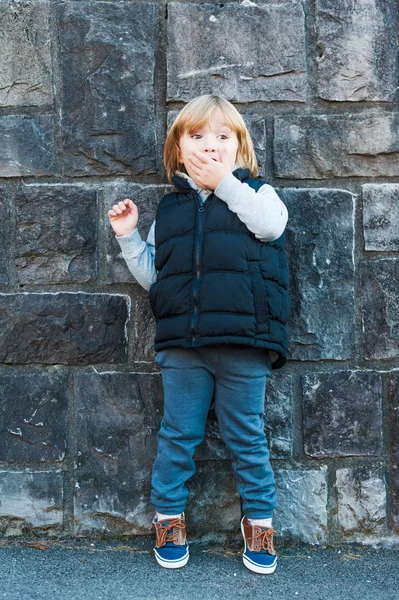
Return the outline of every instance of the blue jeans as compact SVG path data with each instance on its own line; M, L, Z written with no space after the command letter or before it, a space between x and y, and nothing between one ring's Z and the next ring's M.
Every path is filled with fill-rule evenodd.
M238 345L217 344L201 347L186 348L174 347L159 351L155 358L161 370L164 392L164 414L158 434L158 451L153 467L151 501L157 511L166 514L177 514L184 511L188 493L186 482L195 473L194 452L203 439L208 411L213 397L221 436L229 450L238 491L241 497L243 512L249 518L270 518L277 505L276 500L274 475L269 460L269 451L264 431L264 406L267 376L272 372L269 354L266 350Z

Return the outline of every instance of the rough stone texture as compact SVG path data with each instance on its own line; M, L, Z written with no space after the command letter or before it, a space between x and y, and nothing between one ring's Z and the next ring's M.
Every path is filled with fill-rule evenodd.
M265 409L265 428L270 450L271 459L288 458L292 456L292 417L293 399L292 376L285 373L274 373L268 380L267 385Z
M397 113L384 113L380 114L358 114L275 117L274 159L275 163L275 175L280 178L311 179L362 176L372 177L385 176L397 176L399 169L399 121Z
M266 129L264 117L260 115L246 114L240 111L240 113L244 120L251 137L254 147L259 169L259 176L263 176L265 172L266 150ZM168 133L178 114L178 111L169 111L167 117L167 131Z
M73 176L123 174L137 175L155 172L155 105L154 100L155 6L149 3L137 2L71 2L59 4L59 38L61 46L60 56L63 80L62 126L64 145L65 174Z
M17 2L1 1L0 6L1 38L0 71L0 106L34 106L52 103L53 98L52 89L49 21L48 23L49 7L49 2Z
M148 297L148 292L139 286L132 296L131 318L133 325L131 339L131 357L134 362L147 362L154 366L157 366L154 360L155 353L154 348L154 343L156 326L154 317L150 305Z
M195 535L205 535L208 539L213 537L215 533L230 531L235 532L239 531L241 513L240 500L230 462L216 461L198 463L196 472L187 485L190 493L187 503L187 528Z
M399 357L399 290L398 286L399 274L399 260L391 259L386 260L364 261L360 266L362 297L362 310L363 324L362 329L364 337L364 351L367 359L395 358Z
M78 282L87 282L96 277L96 249L97 245L96 224L97 219L96 192L88 188L65 185L28 185L20 187L15 197L16 225L16 265L20 282L27 284Z
M399 369L390 372L389 397L389 426L390 448L390 457L391 511L391 517L396 533L399 533Z
M318 39L317 44L319 55L317 59L317 76L318 94L322 99L340 101L387 101L392 100L397 83L397 47L395 25L395 12L396 0L389 0L382 3L377 0L356 0L349 3L345 0L316 0L316 26Z
M284 100L299 102L306 102L306 74L304 24L304 13L301 3L287 3L259 6L253 5L241 6L237 4L199 4L171 2L168 6L168 100L189 100L195 96L207 93L219 94L230 100L241 102Z
M53 129L53 117L48 115L37 115L32 116L24 115L0 115L0 177L46 176L53 174L53 158L54 152Z
M8 253L10 229L9 222L9 213L6 196L6 192L0 187L0 286L6 286L9 282L7 263L7 257Z
M350 193L340 190L300 190L287 188L278 190L280 198L287 204L289 216L286 232L286 243L290 274L290 294L291 306L290 319L288 324L290 336L290 356L295 360L310 360L329 359L342 360L354 356L354 205L353 198Z
M355 534L374 535L386 533L386 494L384 476L380 471L366 467L338 469L336 473L336 486L338 506L338 520L341 528L346 535Z
M307 455L317 458L347 456L369 456L380 455L382 451L382 408L381 404L382 390L382 384L381 375L374 371L340 371L329 373L312 373L302 376L303 390L303 424L304 450Z
M319 470L279 470L275 472L276 490L278 506L273 515L273 526L281 536L302 541L309 544L322 544L326 542L327 526L327 483L326 479L327 467L323 467Z
M399 184L366 184L362 186L363 210L363 219L365 246L365 250L394 251L399 251Z
M50 293L0 294L0 326L2 333L0 340L0 361L7 364L27 363L80 365L102 363L123 363L127 362L126 335L126 324L128 316L128 297L120 295L73 293Z
M171 185L150 185L130 184L126 182L114 182L110 185L104 186L103 191L105 212L104 216L105 232L107 243L107 252L106 256L107 268L107 276L106 283L129 282L135 282L136 280L130 272L122 255L121 249L115 237L115 233L112 228L107 214L114 204L128 197L137 205L139 214L138 229L142 239L146 241L149 230L155 218L157 207L163 196L174 189Z
M26 472L0 471L0 533L7 536L26 535L56 535L61 534L63 514L63 474L58 472Z
M63 461L67 445L66 438L66 422L67 400L65 392L66 388L65 378L57 375L32 373L28 375L10 376L0 377L0 434L2 441L0 448L0 461L12 463L15 461L24 463L55 462Z
M78 448L77 446L75 504L75 534L80 536L95 532L110 533L114 535L149 533L153 508L149 500L152 463L156 452L156 435L163 414L159 408L162 396L161 379L159 375L110 372L112 373L75 374L75 387Z

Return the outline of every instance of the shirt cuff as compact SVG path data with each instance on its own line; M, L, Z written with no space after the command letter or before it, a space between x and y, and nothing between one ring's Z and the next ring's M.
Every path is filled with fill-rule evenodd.
M142 240L137 227L132 233L121 236L114 235L118 242L124 255L134 255L141 251L142 247Z

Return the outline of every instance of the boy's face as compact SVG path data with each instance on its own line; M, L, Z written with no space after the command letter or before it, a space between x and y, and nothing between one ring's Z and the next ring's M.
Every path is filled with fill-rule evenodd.
M179 163L183 163L189 176L196 182L195 175L192 170L188 158L194 149L201 152L216 161L221 163L221 155L223 152L231 171L236 163L238 147L238 140L234 131L228 126L221 110L218 109L213 112L209 121L190 134L186 132L180 137L180 151L178 157Z

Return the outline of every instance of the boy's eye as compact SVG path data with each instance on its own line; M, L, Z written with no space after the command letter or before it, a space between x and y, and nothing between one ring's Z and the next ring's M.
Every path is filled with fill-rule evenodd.
M190 137L194 138L201 137L201 135L199 134L194 134ZM228 136L224 134L220 134L220 135L222 138L223 139L228 139Z

